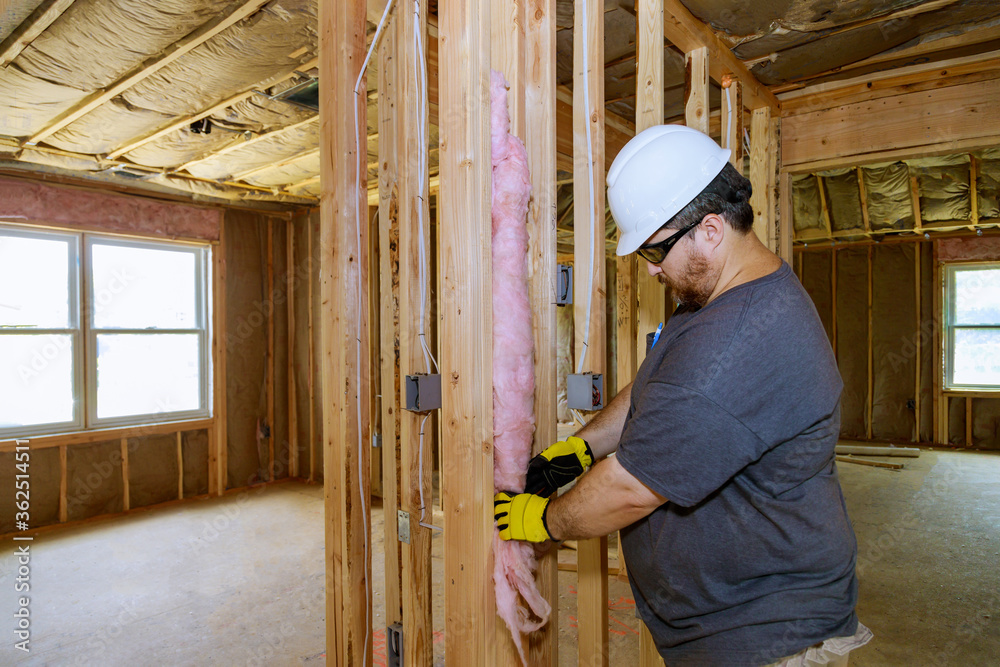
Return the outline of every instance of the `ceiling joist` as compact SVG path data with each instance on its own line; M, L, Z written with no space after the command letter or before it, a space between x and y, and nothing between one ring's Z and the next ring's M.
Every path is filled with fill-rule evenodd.
M41 34L65 12L73 4L74 0L46 0L19 26L0 45L0 69L4 68L10 63L36 38Z
M235 150L253 145L261 141L275 137L292 131L318 121L318 116L313 116L299 122L261 133L251 139L245 140L239 139L228 145L220 149L212 151L197 158L172 169L172 173L186 170L193 165L218 158Z
M171 46L162 53L141 63L111 86L90 95L79 104L56 117L51 123L28 139L25 144L34 145L99 107L194 49L228 28L259 10L269 0L242 0L230 6L215 18Z

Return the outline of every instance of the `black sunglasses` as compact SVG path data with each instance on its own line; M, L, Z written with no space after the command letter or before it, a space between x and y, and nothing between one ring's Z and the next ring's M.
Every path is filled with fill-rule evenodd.
M680 229L677 233L660 242L640 247L636 251L638 255L647 261L653 264L660 264L674 245L688 232L700 224L702 220L697 220Z

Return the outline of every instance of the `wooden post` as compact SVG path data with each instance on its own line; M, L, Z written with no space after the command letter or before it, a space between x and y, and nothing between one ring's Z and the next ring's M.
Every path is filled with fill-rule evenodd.
M938 258L938 247L936 241L932 241L932 290L933 348L935 356L933 364L932 409L932 430L935 444L947 444L947 420L942 419L942 404L946 405L947 401L942 398L941 394L943 386L942 347L942 334L941 330L942 316L941 270Z
M970 154L970 220L972 224L971 229L974 229L979 223L978 185L978 179L979 166L977 157Z
M864 183L863 170L860 166L855 169L859 188L859 196L864 227L865 232L870 233L871 229L867 199L866 188Z
M838 351L837 300L837 247L831 248L831 305L832 312L831 329L831 339L832 347L835 358L837 357Z
M662 658L657 651L655 643L647 627L643 624L640 630L640 642L639 661L640 667L663 667L664 663Z
M184 474L183 453L182 438L183 434L180 431L176 433L176 445L178 469L178 500L183 499L184 495Z
M313 229L313 224L311 218L307 217L306 222L308 227L307 240L307 254L308 278L307 293L308 305L307 309L308 315L307 325L308 337L308 403L309 425L309 471L308 480L313 483L316 478L316 454L317 442L315 404L315 387L317 372L315 356L315 334L314 327L316 304L314 293L314 282L318 279L315 271Z
M573 118L574 136L574 274L575 356L578 370L606 375L605 288L605 213L604 24L603 5L593 0L578 4L574 16ZM579 665L607 665L609 657L607 536L578 542L578 570ZM584 59L584 39L588 48Z
M492 350L491 155L489 111L491 3L486 0L439 0L440 215L439 295L442 386L442 493L446 524L444 535L445 571L445 654L458 663L488 667L497 665L494 648L497 637L493 575L493 429Z
M268 445L267 471L266 476L267 481L273 481L275 457L274 452L274 419L275 407L274 403L275 387L275 357L274 353L275 325L273 296L274 292L273 247L273 219L268 217L266 227L266 282L267 290L265 298L265 302L269 305L267 319L267 343L266 380L265 384L266 398Z
M704 133L709 134L710 109L708 96L709 88L709 48L704 46L686 53L685 58L686 73L685 92L685 124Z
M355 83L361 71L366 45L366 3L362 0L320 3L319 18L320 48L320 78L328 83L321 91L321 228L320 251L321 275L321 377L323 397L327 664L353 665L372 661L372 627L370 575L370 448L364 437L369 431L368 396L368 246L367 201L366 93L355 94Z
M866 436L869 441L872 437L873 406L874 400L873 393L874 385L873 378L874 370L873 329L873 248L870 244L867 248L867 363L867 385L866 420Z
M915 342L916 351L915 358L915 425L913 442L921 442L921 422L922 410L921 406L922 386L922 348L924 333L922 325L922 277L921 273L922 265L922 242L918 242L914 244L915 252L914 272L915 288L916 337Z
M794 218L792 192L792 178L790 173L783 171L780 175L780 184L779 193L781 204L780 208L782 216L779 237L779 254L788 264L793 264Z
M64 523L68 520L68 481L67 458L67 447L63 444L59 449L60 480L59 499L58 512L59 522Z
M378 62L379 164L379 193L380 349L383 500L385 565L385 624L403 623L402 594L401 548L396 518L399 507L400 451L399 298L399 248L397 163L396 114L401 113L397 83L397 35L399 19L391 14L378 47Z
M213 273L212 286L213 294L212 313L213 389L213 408L214 425L210 433L209 470L209 493L220 497L228 487L227 470L227 427L226 364L228 351L226 332L226 291L225 222L224 217L220 222L219 243L212 248Z
M754 110L751 120L751 146L750 179L753 187L753 191L750 202L754 212L754 230L761 242L773 251L777 251L775 240L775 211L774 164L777 152L771 125L771 108L763 107Z
M910 175L910 187L912 207L914 216L914 228L917 233L922 233L922 217L919 192L919 185L917 177L914 175Z
M287 331L288 397L287 406L289 438L289 477L299 477L298 428L298 412L297 379L298 372L295 362L296 339L295 332L295 285L297 278L295 255L295 247L294 218L288 220L286 227L286 245Z
M556 125L555 116L556 94L556 0L526 0L524 60L530 64L525 71L525 107L532 111L524 116L524 134L533 193L528 215L529 237L529 295L532 310L535 351L535 412L536 424L533 454L539 453L557 440L556 369L556 273ZM537 583L539 590L552 606L549 624L529 637L528 664L540 666L558 665L559 609L557 550L553 549L539 560Z
M122 462L123 494L123 507L124 511L130 511L130 499L129 466L127 438L123 437L120 440L120 451Z
M399 253L399 369L401 376L436 372L431 362L425 361L419 334L430 332L430 298L425 312L421 312L421 293L430 294L430 228L426 152L428 118L420 101L427 94L415 71L420 66L416 40L418 36L425 54L427 41L427 2L419 2L419 17L408 4L396 13L396 84L399 98L407 102L397 106L395 135L397 156ZM432 524L432 486L433 446L430 427L425 428L424 445L421 452L421 429L427 415L403 410L400 415L400 509L408 513L410 540L401 545L403 648L403 665L429 665L433 658L431 543L432 530L420 525L422 514L425 523ZM421 246L426 257L424 275L420 271Z
M833 232L831 219L829 211L829 207L826 195L826 189L823 177L816 175L817 187L820 200L822 216L823 222L828 236L832 236Z

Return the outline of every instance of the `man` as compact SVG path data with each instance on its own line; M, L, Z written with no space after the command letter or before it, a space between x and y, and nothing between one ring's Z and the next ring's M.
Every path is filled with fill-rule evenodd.
M668 665L846 665L846 653L872 636L855 617L857 547L837 476L833 451L839 434L839 400L842 384L832 351L812 303L788 266L761 244L752 230L751 185L727 162L729 154L703 134L682 126L656 126L638 134L617 156L608 175L610 207L621 232L617 254L637 252L660 282L669 287L679 307L652 345L633 382L574 436L549 448L530 463L525 494L498 493L494 503L501 538L536 541L591 538L619 530L637 608ZM548 498L595 463L567 494Z

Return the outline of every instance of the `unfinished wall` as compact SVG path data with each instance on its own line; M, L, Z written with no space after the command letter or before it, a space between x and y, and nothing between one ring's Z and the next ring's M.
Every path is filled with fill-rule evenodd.
M30 526L37 527L52 524L58 521L60 470L58 447L31 451L29 470L30 492ZM16 476L19 472L15 467L17 461L13 452L2 452L0 456L0 488L7 490L8 499L0 504L0 535L15 531L15 515L17 511L14 500L14 495Z
M940 326L940 315L934 311L934 287L933 244L939 244L939 259L991 259L998 244L988 237L914 242L800 249L796 254L795 267L831 338L844 384L841 433L843 438L928 442L934 442L934 418L935 328ZM1000 398L972 398L972 447L1000 449ZM949 443L968 447L965 397L943 397ZM872 276L869 301L869 270Z

